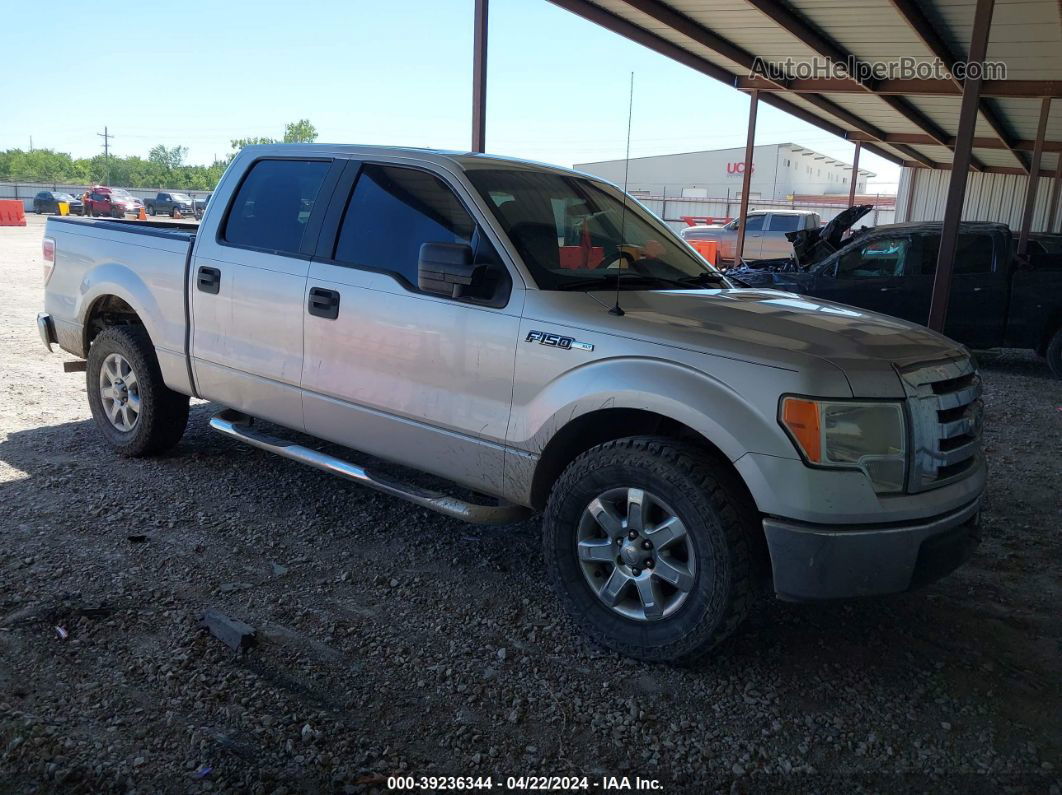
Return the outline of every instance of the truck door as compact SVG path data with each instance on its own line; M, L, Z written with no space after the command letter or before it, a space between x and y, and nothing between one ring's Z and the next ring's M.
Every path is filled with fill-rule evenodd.
M764 259L786 258L794 256L793 247L785 233L797 231L800 227L802 216L791 213L771 213L767 223L767 230L763 233L760 256Z
M809 289L809 293L830 300L906 319L912 319L905 298L910 286L905 284L903 276L905 263L910 252L911 242L909 237L890 235L865 240L841 251L823 265ZM915 322L925 322L920 318Z
M742 257L746 260L754 260L762 258L761 254L765 223L767 216L763 213L753 214L748 215ZM738 231L735 227L732 239L732 250L729 256L733 257L736 253L736 239Z
M339 171L331 158L262 158L250 164L227 210L208 217L200 228L190 275L192 318L191 358L199 394L206 398L295 429L303 429L302 402L299 386L303 360L302 334L306 275L321 219Z
M1009 276L1006 265L1009 253L1003 236L986 232L960 233L956 249L953 275L944 334L972 348L989 348L1002 345L1009 294ZM915 322L927 324L940 241L939 233L919 235L920 253L917 267L911 267L906 280L910 285L910 301Z
M303 304L305 352L301 383L308 433L465 484L496 482L501 490L505 435L510 411L522 290L513 290L511 274L464 201L442 178L446 174L422 167L350 162L337 189L310 270ZM480 297L455 299L418 290L418 259L423 243L459 243L472 245L475 258L488 266L488 286Z

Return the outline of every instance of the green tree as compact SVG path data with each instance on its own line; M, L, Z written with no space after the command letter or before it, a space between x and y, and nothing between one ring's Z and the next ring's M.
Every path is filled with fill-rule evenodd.
M288 143L311 143L317 140L318 134L316 129L312 123L307 119L301 119L295 122L288 123L285 128L283 142Z
M184 159L187 154L187 147L178 145L170 148L160 144L151 149L148 156L149 161L167 170L174 170L180 168L183 164Z

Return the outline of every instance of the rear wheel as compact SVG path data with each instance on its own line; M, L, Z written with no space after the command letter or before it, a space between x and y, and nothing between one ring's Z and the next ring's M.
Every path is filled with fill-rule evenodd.
M93 417L104 436L113 448L122 455L136 457L159 453L175 445L183 435L187 422L190 398L171 390L164 384L153 347L145 329L140 326L115 326L103 330L92 343L87 360L87 389L90 407Z
M154 205L150 205L148 209L148 213L152 216L157 216L157 211Z
M634 437L606 443L587 451L570 464L553 488L544 520L544 546L547 570L557 593L575 622L598 643L623 654L652 662L687 662L703 655L729 636L745 617L751 597L749 541L753 514L732 478L699 448L663 438Z
M1049 366L1053 374L1057 377L1062 378L1062 327L1055 332L1055 333L1046 350L1046 358Z

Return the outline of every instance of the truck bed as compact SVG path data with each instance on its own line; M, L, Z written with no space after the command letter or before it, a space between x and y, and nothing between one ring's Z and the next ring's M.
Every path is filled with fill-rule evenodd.
M161 368L169 385L181 385L189 382L187 358L189 320L187 297L189 258L198 225L115 219L77 219L54 217L47 219L45 235L55 241L55 265L47 285L45 309L51 317L59 347L79 357L87 356L85 322L96 302L110 296L108 310L119 314L136 305L155 346Z

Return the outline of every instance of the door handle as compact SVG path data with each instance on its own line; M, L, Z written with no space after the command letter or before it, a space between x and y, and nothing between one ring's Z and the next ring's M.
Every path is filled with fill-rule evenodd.
M985 288L978 286L973 288L973 292L979 292L983 290Z
M308 309L309 314L328 319L337 319L340 305L340 292L333 290L316 287L312 287L309 292Z
M201 266L197 272L197 288L201 291L211 294L218 294L220 290L221 278L221 273L219 269L211 267Z
M895 291L901 289L898 287L892 287L886 286L880 288L880 292L888 292Z

